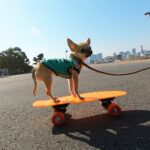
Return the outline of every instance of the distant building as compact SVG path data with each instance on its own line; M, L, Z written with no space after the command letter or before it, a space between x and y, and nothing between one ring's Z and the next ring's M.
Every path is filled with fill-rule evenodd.
M127 52L123 52L123 59L129 59L131 55L131 52L129 51L125 51Z
M126 59L127 59L128 55L128 53L126 52L123 53L123 58Z
M128 51L126 53L126 59L129 59L131 55L131 53L132 52Z
M141 47L141 53L144 54L144 52L143 45L139 46Z
M150 56L150 50L148 51L144 51L144 55L148 57Z
M115 51L113 54L113 57L116 57L117 55Z
M136 49L134 47L132 50L132 55L135 56L136 54Z
M124 52L120 51L122 52L119 52L119 54L121 58L122 61L124 58Z
M117 59L117 55L115 51L113 54L114 59Z
M105 57L103 62L107 63L112 62L114 62L115 58L111 56L107 56L106 59Z
M97 55L98 61L102 61L103 59L102 53L98 53Z
M96 57L97 59L96 55L92 54L94 55L90 56L89 61L90 65L91 64L95 63Z
M102 62L103 58L102 53L97 53L99 54L94 54L91 56L90 57L88 60L88 63L92 64L93 63L97 63Z

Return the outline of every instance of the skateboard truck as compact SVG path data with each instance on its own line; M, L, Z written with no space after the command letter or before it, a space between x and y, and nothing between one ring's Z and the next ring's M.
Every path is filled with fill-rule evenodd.
M100 101L102 105L106 110L108 107L112 102L115 98L116 97L112 98L109 98L101 100Z
M60 112L65 113L67 111L66 107L70 104L68 103L69 104L65 104L57 105L53 106L54 110L54 112Z

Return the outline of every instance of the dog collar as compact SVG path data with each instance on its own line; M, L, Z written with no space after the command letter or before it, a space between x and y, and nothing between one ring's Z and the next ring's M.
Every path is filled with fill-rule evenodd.
M76 61L80 64L82 64L82 60L73 54L70 54L70 58L75 60Z

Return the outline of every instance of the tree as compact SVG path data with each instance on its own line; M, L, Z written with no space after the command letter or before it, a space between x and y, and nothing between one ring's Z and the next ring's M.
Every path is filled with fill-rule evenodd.
M34 66L35 65L42 60L43 60L44 56L44 54L42 53L38 55L36 56L38 57L33 57L34 64L33 62Z
M1 52L0 55L0 68L8 68L9 72L9 74L17 74L30 72L31 68L32 68L29 64L30 62L25 53L26 52L24 52L18 47L13 47L15 48L10 48L6 50Z

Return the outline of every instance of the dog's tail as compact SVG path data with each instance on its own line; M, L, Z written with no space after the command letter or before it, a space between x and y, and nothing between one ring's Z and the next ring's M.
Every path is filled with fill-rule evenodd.
M37 90L37 85L36 74L35 76L36 71L35 68L33 68L32 73L32 77L34 81L34 87L33 92L34 96L36 96Z

